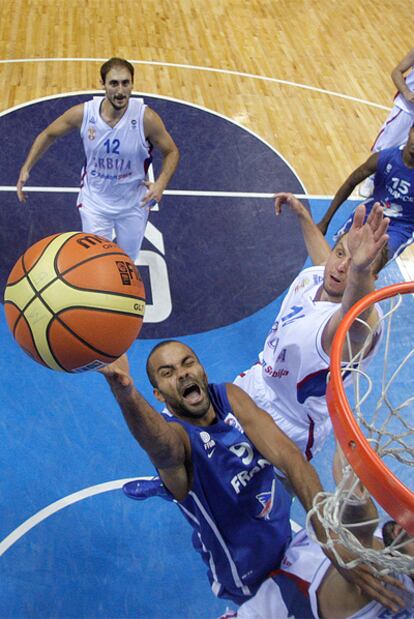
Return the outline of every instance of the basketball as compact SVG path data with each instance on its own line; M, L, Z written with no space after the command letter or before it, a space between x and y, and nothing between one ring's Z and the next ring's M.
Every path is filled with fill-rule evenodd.
M145 307L145 290L137 268L131 258L114 243L96 235L76 232L51 235L35 243L19 258L11 271L6 284L4 304L7 323L16 341L31 358L50 369L68 372L82 372L99 368L115 360L128 349L137 337L141 329Z

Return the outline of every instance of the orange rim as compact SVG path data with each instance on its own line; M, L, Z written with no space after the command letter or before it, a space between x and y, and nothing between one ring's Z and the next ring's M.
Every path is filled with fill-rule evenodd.
M358 477L370 493L390 516L400 524L410 535L414 537L414 493L405 486L392 472L370 446L354 416L345 393L341 373L341 364L342 352L347 333L355 318L371 305L382 300L401 294L414 293L414 281L390 285L367 295L354 305L345 315L338 328L333 341L331 353L330 378L327 387L327 402L336 437L348 461Z

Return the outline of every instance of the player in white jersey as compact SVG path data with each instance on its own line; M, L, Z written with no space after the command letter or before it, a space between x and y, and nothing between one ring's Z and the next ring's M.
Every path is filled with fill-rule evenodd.
M179 158L178 149L158 114L143 103L142 99L131 98L133 85L134 67L127 61L120 58L112 58L102 65L100 72L105 95L70 108L37 136L21 169L17 185L18 199L23 202L27 199L23 189L35 164L56 139L76 129L80 130L86 157L86 162L82 170L80 191L77 203L81 218L83 231L96 234L111 239L114 229L118 245L136 261L143 239L150 206L160 201L163 193L177 166ZM163 158L161 171L154 183L148 180L147 172L152 160L153 146L159 150Z
M307 210L292 194L281 193L276 196L276 211L280 212L282 203L287 203L299 218L310 257L317 266L303 270L292 284L266 339L263 350L259 355L259 362L238 376L234 382L249 394L256 404L270 414L276 423L297 445L309 460L320 449L331 429L331 425L325 395L331 345L338 325L347 310L358 300L374 289L376 274L386 259L387 227L388 223L378 202L364 225L365 206L361 205L357 208L358 220L353 228L339 240L332 251ZM362 348L368 329L356 323L350 331L354 354ZM378 321L378 310L374 306L364 317L374 332ZM368 353L373 354L378 338L374 338L374 345Z
M414 122L414 47L407 54L394 68L391 73L391 77L397 89L392 109L382 126L371 148L371 152L375 153L387 148L396 147L403 147L406 143L409 132ZM370 197L373 192L373 176L370 176L360 184L359 193L362 197ZM404 75L410 68L411 70L406 76Z
M406 143L409 131L414 122L414 47L408 53L397 65L392 71L391 76L394 83L398 90L394 100L394 105L388 117L382 127L375 141L371 150L375 152L388 148L397 146L401 147ZM403 75L410 69L412 70L405 76Z

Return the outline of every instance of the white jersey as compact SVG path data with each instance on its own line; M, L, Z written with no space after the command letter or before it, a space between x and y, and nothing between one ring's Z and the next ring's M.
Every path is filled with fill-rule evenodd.
M100 110L104 97L95 97L85 103L83 120L80 132L86 156L86 161L82 171L81 184L78 205L84 204L89 209L104 215L116 215L137 207L148 189L142 184L146 177L148 168L151 162L151 146L145 138L143 120L146 106L142 99L130 98L127 109L122 117L114 127L109 126L101 117Z
M301 529L293 538L284 556L279 570L264 582L255 596L243 604L237 611L236 619L268 619L273 617L278 619L309 618L319 619L317 595L318 589L331 564L318 543L308 537L305 529ZM407 575L394 575L402 582L407 590L406 603L406 608L395 615L376 602L371 602L347 619L402 619L413 618L414 584ZM288 578L283 578L283 573Z
M326 383L330 360L329 356L322 348L322 335L325 327L331 317L340 308L338 303L314 300L322 284L324 273L324 266L315 266L303 270L294 281L284 299L280 310L266 339L263 351L259 355L259 363L246 372L239 375L234 382L248 393L256 403L260 407L270 414L279 427L293 440L309 460L320 448L332 429L326 401ZM367 358L372 356L373 350Z
M395 106L414 116L414 103L408 102L402 94L398 93L395 98L394 103ZM405 82L407 87L414 93L414 67L408 74L405 78Z

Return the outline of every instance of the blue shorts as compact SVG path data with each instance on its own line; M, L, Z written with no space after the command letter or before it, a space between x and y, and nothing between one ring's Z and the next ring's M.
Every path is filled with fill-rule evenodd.
M400 221L397 217L390 217L390 221L388 229L389 240L388 241L388 262L396 258L410 245L414 242L414 223L408 223ZM339 229L338 229L333 238L335 243L344 233L348 232L352 224L355 212L355 210ZM364 203L367 210L366 214L369 214L375 201L371 198Z

